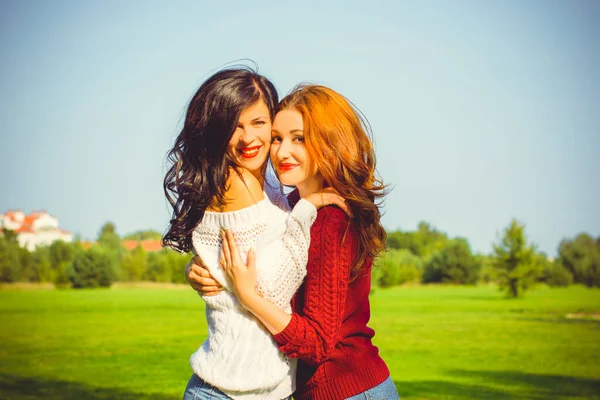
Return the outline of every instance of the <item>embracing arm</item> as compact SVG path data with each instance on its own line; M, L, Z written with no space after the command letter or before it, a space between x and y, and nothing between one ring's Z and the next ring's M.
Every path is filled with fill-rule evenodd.
M350 230L342 246L340 242L347 228L347 217L341 210L331 207L323 210L323 217L313 235L313 241L318 243L319 252L311 262L306 281L305 304L301 315L297 314L289 315L258 295L250 284L254 266L254 257L249 257L248 267L226 256L227 274L242 305L255 315L275 337L281 350L289 356L302 359L308 363L315 365L327 359L338 342L347 294L352 260L352 250L356 243L354 235Z
M203 296L213 296L219 293L224 287L216 280L212 276L205 265L203 263L199 256L195 256L187 263L185 270L185 276L186 280L191 287Z
M274 268L274 272L267 277L258 280L256 289L263 298L281 308L288 306L293 296L302 283L306 274L306 267L310 242L311 227L316 218L317 210L315 205L308 201L301 199L288 216L286 222L286 228L282 237L263 238L263 243L257 243L256 251L260 254L278 252L276 256L270 258L275 265L268 268Z
M351 216L350 212L343 198L332 189L327 188L314 193L299 201L288 216L284 236L273 241L266 238L262 243L270 244L270 248L266 248L258 243L258 251L279 251L278 255L274 259L277 264L276 270L271 279L263 279L258 282L257 290L264 298L282 308L289 304L293 296L301 284L306 273L306 268L308 249L310 242L310 228L316 217L316 209L329 205L335 205ZM204 295L215 295L222 289L222 285L211 274L200 257L194 257L186 267L186 279L192 288Z

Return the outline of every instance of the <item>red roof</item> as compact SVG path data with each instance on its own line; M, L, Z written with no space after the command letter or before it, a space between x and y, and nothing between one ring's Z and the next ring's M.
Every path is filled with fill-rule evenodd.
M9 211L4 214L10 221L17 222L16 216L15 215L17 211Z
M34 222L38 219L44 215L50 215L44 210L39 211L35 211L29 214L30 215L25 215L22 221L22 226L14 231L21 232L25 232L29 231L29 227L33 226ZM3 215L13 222L19 222L17 219L15 214L18 212L23 212L20 210L9 210Z
M18 228L14 230L15 232L20 233L34 233L34 231L31 224L23 224Z
M32 213L32 214L25 216L24 220L23 221L23 225L34 225L32 224L36 221L35 220L39 219L39 214L35 213Z
M162 244L160 239L157 240L149 239L140 241L138 240L125 240L121 241L121 245L127 250L130 251L134 249L139 245L147 252L154 252L162 250ZM85 250L98 244L95 242L84 241L80 243Z
M123 247L128 250L134 250L139 244L147 252L151 252L160 251L162 248L162 244L160 239L156 240L157 239L149 239L145 240L140 240L142 241L134 240L124 240L121 242Z

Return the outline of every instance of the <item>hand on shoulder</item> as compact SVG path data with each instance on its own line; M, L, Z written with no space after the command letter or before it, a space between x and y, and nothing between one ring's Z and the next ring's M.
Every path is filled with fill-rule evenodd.
M332 205L338 207L343 211L350 217L352 217L352 213L347 204L344 198L334 189L329 187L308 195L305 199L310 202L318 209L328 206Z

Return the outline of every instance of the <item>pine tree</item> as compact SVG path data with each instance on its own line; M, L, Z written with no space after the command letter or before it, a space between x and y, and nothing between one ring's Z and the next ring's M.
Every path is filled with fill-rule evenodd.
M494 250L495 254L493 263L500 288L504 290L509 297L519 297L528 289L533 286L540 276L542 272L542 267L539 262L534 245L528 244L524 231L524 225L520 224L517 220L513 219L510 224L506 229L501 243L494 245Z

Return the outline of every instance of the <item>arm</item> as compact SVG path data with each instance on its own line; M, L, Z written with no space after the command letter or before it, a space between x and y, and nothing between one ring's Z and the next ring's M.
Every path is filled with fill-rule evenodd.
M186 280L191 287L203 296L212 296L218 294L224 287L210 275L210 273L199 257L195 256L187 263L185 271L185 276Z
M212 199L211 205L207 208L213 215L209 217L205 214L202 220L191 233L193 247L192 251L196 261L192 260L186 268L186 279L192 288L202 295L218 294L218 290L225 286L229 291L229 288L218 262L221 245L221 237L220 232L227 220L214 215L223 215L222 213L241 210L254 205L263 199L263 194L260 182L249 172L243 169L236 171L231 168L224 196L224 204L219 203L216 197ZM255 229L257 224L240 225L235 228L241 230L247 229L251 231ZM253 245L259 234L258 233L250 238ZM206 274L201 273L202 269L196 265L201 264L205 269ZM203 289L206 285L212 286L211 290Z
M281 307L287 305L301 283L305 274L306 256L310 239L310 229L312 222L301 216L302 213L307 214L314 220L314 212L309 204L301 204L300 209L292 212L288 218L286 232L283 238L274 244L276 249L284 249L276 259L279 264L278 271L275 275L276 279L259 282L258 289L259 293L273 303ZM212 275L200 257L196 255L187 265L185 271L186 280L190 286L204 296L211 296L219 293L224 288ZM316 207L320 207L329 202L340 207L345 206L343 199L334 193L323 193L318 196L309 197L308 201ZM289 266L295 263L296 268ZM292 286L289 282L295 282Z
M225 260L227 276L242 305L255 315L275 337L282 351L289 356L302 359L308 363L316 365L327 359L339 340L339 335L348 288L352 258L352 250L356 244L353 232L349 230L345 243L340 247L340 241L347 227L347 217L339 210L332 207L323 211L323 221L315 231L313 240L320 243L320 253L312 260L306 283L306 302L302 314L287 314L259 296L254 289L252 275L255 268L253 264L254 258L250 256L247 268L237 257L231 240L227 240L225 248ZM228 248L232 248L231 254L227 256Z
M310 243L310 237L311 227L316 218L316 210L328 205L336 205L349 214L350 213L344 199L332 188L327 188L314 193L299 201L288 216L286 222L286 229L281 239L277 238L266 250L257 243L257 251L259 255L265 251L271 253L280 250L275 259L277 264L277 268L271 279L258 279L257 292L265 299L281 308L288 307L293 296L301 285L306 274L306 266L308 259L308 250Z
M302 283L306 274L306 269L308 250L310 243L310 233L311 227L315 220L317 211L315 205L306 200L300 200L288 216L286 222L285 231L281 237L264 238L263 243L257 243L256 251L260 254L278 252L273 259L276 264L274 272L268 278L262 277L258 280L257 291L262 297L280 308L288 307L293 296Z
M260 279L257 288L260 295L282 309L286 307L304 279L306 268L308 248L310 241L310 229L316 214L315 209L331 204L335 205L350 214L344 200L333 189L325 189L300 201L288 216L286 223L286 230L283 237L269 243L270 248L263 248L258 243L259 251L280 251L279 255L275 258L278 265L277 271L273 274L273 279ZM204 296L210 296L218 294L224 287L212 276L200 257L195 257L186 268L186 279L192 288Z

